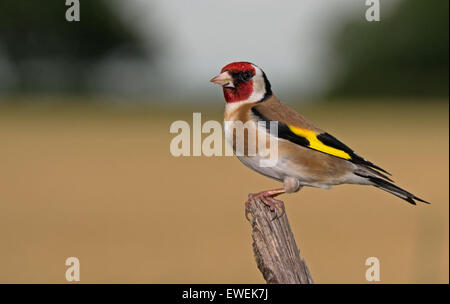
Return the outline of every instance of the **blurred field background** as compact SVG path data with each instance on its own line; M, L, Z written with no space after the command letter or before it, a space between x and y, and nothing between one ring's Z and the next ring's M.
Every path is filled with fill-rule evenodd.
M179 1L81 1L81 22L69 23L64 20L65 7L62 1L49 0L45 6L32 2L4 0L0 7L0 283L65 283L66 257L75 256L81 260L81 283L264 283L252 255L250 227L244 216L244 202L248 193L278 187L277 183L246 168L235 157L173 157L168 148L173 135L169 133L169 125L177 119L192 123L192 112L202 112L202 121L222 119L223 99L218 89L207 82L223 65L233 60L250 60L262 66L272 83L276 95L321 127L342 140L363 156L391 172L398 185L429 201L432 205L413 206L376 188L346 185L327 190L307 188L296 194L283 196L289 219L299 247L317 283L365 283L366 259L375 255L381 262L381 283L449 283L449 192L448 1L429 2L413 0L382 2L381 23L367 23L364 18L365 7L363 1L287 1L281 9L270 1L259 1L261 18L269 17L283 22L243 27L242 22L254 9L255 0L245 4L230 0L227 5L239 5L239 9L224 15L223 3L212 9L205 0L191 1L189 5ZM237 33L232 46L223 38L230 33ZM268 36L274 39L274 43L260 47ZM214 27L213 21L230 27Z

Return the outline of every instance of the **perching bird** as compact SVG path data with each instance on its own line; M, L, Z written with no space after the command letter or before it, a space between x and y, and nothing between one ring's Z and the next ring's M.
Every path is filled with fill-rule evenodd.
M270 167L262 167L260 163L261 159L270 156L261 154L256 147L256 153L252 155L247 150L251 144L247 137L244 141L244 154L237 155L241 162L250 168L264 175L279 181L283 182L283 188L265 191L254 194L249 194L249 199L246 203L246 218L248 216L250 199L259 198L273 210L278 206L284 211L284 203L274 198L283 193L293 193L298 191L304 186L327 188L341 184L358 184L375 186L399 197L414 205L416 201L427 202L393 184L388 172L356 154L353 150L331 135L316 127L301 115L280 101L273 95L270 84L264 72L257 66L248 62L234 62L223 67L220 74L210 81L222 86L226 103L225 114L225 121L231 121L232 123L254 121L253 130L247 131L263 132L268 136L275 138L278 145L278 157L275 165ZM225 132L235 132L227 135L232 139L233 149L236 153L236 131L232 128L225 127ZM278 132L270 132L269 122L278 122ZM258 120L266 122L266 127L257 125Z

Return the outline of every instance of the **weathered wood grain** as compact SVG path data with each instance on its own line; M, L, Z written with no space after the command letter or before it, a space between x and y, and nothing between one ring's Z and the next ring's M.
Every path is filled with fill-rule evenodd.
M255 199L250 202L250 209L254 256L258 267L267 283L272 284L311 284L313 281L305 261L301 257L287 218L286 213L281 217L273 219L275 215L260 199ZM280 213L280 209L276 212Z

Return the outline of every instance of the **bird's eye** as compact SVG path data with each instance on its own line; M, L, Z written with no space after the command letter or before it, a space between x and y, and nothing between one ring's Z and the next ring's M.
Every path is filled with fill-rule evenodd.
M244 82L245 82L251 79L252 77L252 72L250 71L244 71L246 72L241 72L240 75L240 79Z

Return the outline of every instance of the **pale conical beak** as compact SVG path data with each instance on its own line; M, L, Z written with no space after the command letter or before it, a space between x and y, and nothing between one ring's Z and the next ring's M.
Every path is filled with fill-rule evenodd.
M225 87L234 87L232 76L230 75L228 71L224 72L211 79L210 82L221 85Z

